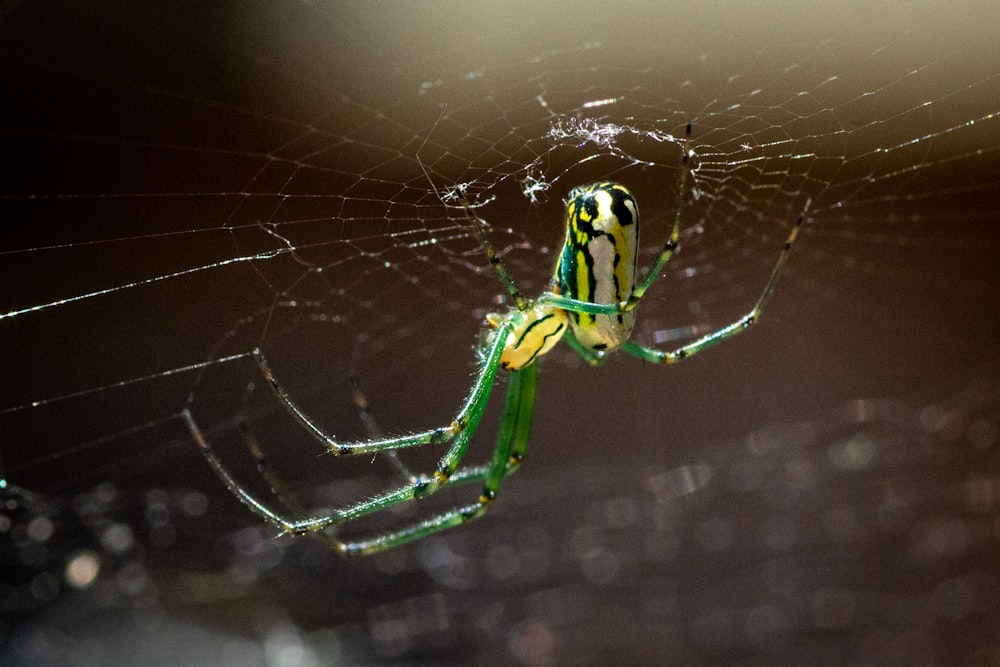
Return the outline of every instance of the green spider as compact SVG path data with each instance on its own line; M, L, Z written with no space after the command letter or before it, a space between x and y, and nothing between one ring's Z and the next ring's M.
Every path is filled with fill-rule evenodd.
M247 440L258 466L278 500L300 518L288 518L249 493L226 468L201 433L190 414L186 414L189 429L217 474L244 504L287 534L317 533L343 556L366 555L401 545L482 516L495 497L505 476L518 469L527 447L536 394L537 360L562 338L589 364L596 366L617 349L649 362L666 365L686 358L755 324L803 223L800 216L787 239L761 293L751 310L736 321L674 350L666 351L644 346L630 340L638 303L677 249L688 169L681 168L678 199L671 234L650 271L637 284L636 267L639 236L638 206L628 189L618 183L602 182L572 189L566 203L566 235L549 289L536 299L524 299L486 236L485 223L466 208L479 242L515 305L506 312L490 313L477 353L480 367L470 393L450 425L416 433L344 443L329 435L298 407L278 382L261 351L255 350L256 360L273 393L299 423L334 455L385 453L409 482L401 487L320 516L307 516L281 483L269 473L259 446ZM474 503L453 509L401 529L355 541L344 541L320 531L431 494L447 485L482 483L482 493ZM484 465L459 467L492 392L496 374L501 367L509 374L502 419L492 460ZM451 442L432 475L413 474L397 459L396 450L420 445ZM356 402L371 433L375 435L363 396L356 391Z

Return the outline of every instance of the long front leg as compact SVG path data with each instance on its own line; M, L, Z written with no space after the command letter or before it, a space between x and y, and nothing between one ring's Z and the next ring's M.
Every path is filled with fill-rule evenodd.
M632 355L652 363L666 364L675 363L747 329L758 321L761 312L773 289L803 222L804 217L800 216L785 242L778 259L761 294L751 310L739 319L693 342L680 347L672 351L666 351L644 346L629 340L622 344L621 349Z
M426 444L448 442L455 438L459 441L459 449L463 451L470 431L474 431L478 419L475 408L482 405L490 393L506 339L512 327L509 323L504 323L493 332L481 361L480 370L470 394L452 422L447 426L413 434L363 441L345 442L339 441L327 433L306 414L292 399L278 381L262 352L258 349L254 351L256 361L271 390L279 401L288 411L309 433L332 453L340 455L352 455L398 449ZM444 463L453 468L454 459L461 454L451 454L457 447L453 443Z
M335 441L316 426L287 395L274 378L262 355L257 358L274 391L293 415L310 430L313 435L335 453L344 454L378 451L390 451L396 448L453 439L449 449L441 459L433 476L420 476L399 488L338 510L312 517L290 517L250 493L225 466L201 431L189 410L182 411L189 431L217 475L237 498L254 512L286 533L301 534L317 532L329 526L350 521L432 493L445 485L458 466L477 427L489 398L504 346L511 328L510 323L504 323L494 331L482 356L480 371L471 392L450 427L416 434L365 442L341 443ZM271 486L279 502L294 512L298 504L287 491L285 485L267 470L263 455L253 440L248 440L248 445L255 457L259 470ZM334 540L334 545L344 556L358 553L350 545ZM447 437L428 437L443 433Z

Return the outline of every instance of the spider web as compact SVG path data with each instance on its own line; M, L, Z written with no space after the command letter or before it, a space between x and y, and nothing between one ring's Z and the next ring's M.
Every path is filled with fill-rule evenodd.
M367 618L367 646L382 656L455 649L426 622L456 599L416 583L397 599L371 582L420 572L445 590L483 592L503 582L502 554L529 573L534 535L556 542L559 525L530 516L552 508L551 519L597 531L608 524L667 539L641 516L642 502L612 481L640 479L660 510L704 487L746 491L760 474L800 481L816 468L857 476L844 493L900 494L913 514L953 483L968 483L979 499L951 508L961 526L994 519L997 373L995 268L1000 106L996 19L988 6L875 8L849 14L835 7L700 8L695 13L639 4L612 14L596 5L488 7L450 4L337 7L291 4L252 8L107 7L96 13L15 2L0 8L0 60L9 97L0 121L9 171L0 190L6 228L2 251L0 445L4 479L46 496L38 517L68 517L72 498L139 497L147 515L115 518L168 562L199 541L251 539L273 563L241 551L227 560L247 581L292 573L289 540L274 545L213 477L182 421L185 407L246 484L265 494L244 443L246 426L309 505L336 505L386 486L392 471L381 461L323 458L265 388L251 351L261 348L294 401L339 438L365 437L350 386L356 378L387 434L447 424L468 389L484 314L509 305L470 225L466 205L475 211L524 295L546 288L563 233L564 196L575 186L604 179L625 183L637 197L643 220L641 267L652 264L673 219L683 151L691 155L680 250L639 306L636 339L668 348L739 318L755 300L794 221L804 215L806 225L759 328L695 360L665 371L620 358L593 373L567 350L544 358L529 470L507 483L517 498L471 530L431 542L473 549L514 534L509 545L484 550L482 575L468 575L433 546L380 559L351 595L344 624ZM750 599L705 594L684 649L703 660L711 644L768 656L797 625L785 604ZM530 664L561 659L566 617L513 611L538 585L566 604L591 590L540 575L506 602L510 621L483 631L484 642ZM12 554L32 575L6 585L19 596L11 618L42 610L70 585L61 571L87 541L66 532L42 540L14 537ZM704 504L690 509L694 550L725 555L733 541L731 496L705 489ZM829 630L855 629L863 597L838 580L816 589L814 621ZM570 536L586 586L628 586L628 567L580 533ZM941 612L967 621L986 604L961 597L979 579L940 578ZM919 485L933 445L959 447L952 476ZM783 543L789 508L774 497L759 519L766 544ZM942 560L936 539L956 527L927 520L906 534ZM171 540L154 530L149 489L174 512ZM105 572L134 572L138 561L101 542ZM891 645L920 656L940 655L939 634ZM288 628L316 628L324 605L300 606ZM486 457L500 406L490 406L474 457ZM600 519L571 514L580 493L603 501ZM669 590L635 614L671 619ZM850 657L890 655L876 631ZM988 643L965 625L966 656L986 655ZM428 447L407 461L428 470L442 451ZM994 587L996 568L976 562L966 568ZM150 585L122 599L164 604ZM637 643L634 656L662 655L662 645ZM338 569L306 545L301 559ZM777 462L795 442L810 454ZM802 533L783 553L809 547ZM201 555L188 573L211 570ZM475 594L459 608L481 611ZM752 452L735 461L727 446ZM972 542L964 556L995 541ZM871 537L865 548L891 548Z

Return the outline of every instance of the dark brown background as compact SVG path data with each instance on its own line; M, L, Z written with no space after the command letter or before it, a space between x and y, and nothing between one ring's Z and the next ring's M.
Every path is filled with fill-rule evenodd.
M10 312L111 288L113 292L0 319L0 447L6 478L18 488L4 533L3 656L13 664L246 664L404 663L911 664L995 664L1000 658L998 623L998 448L997 255L998 20L984 5L817 8L783 4L678 6L517 3L502 10L462 4L109 4L7 3L0 8L3 161L0 311ZM344 438L361 435L345 379L357 373L386 431L444 424L468 387L477 327L499 288L456 212L439 206L415 157L429 163L435 186L479 178L499 198L483 211L512 271L527 294L543 288L559 235L559 200L572 185L612 173L640 192L649 260L671 213L677 145L628 144L658 164L649 170L555 151L547 177L560 175L545 204L531 207L500 174L524 165L551 121L536 99L572 116L585 102L620 95L624 101L589 113L677 134L691 120L705 194L687 207L682 250L640 309L637 336L689 324L720 326L751 304L792 221L812 198L804 232L760 327L674 369L653 368L623 357L595 372L559 351L544 361L530 456L484 521L362 563L342 562L313 540L277 538L224 492L177 417L190 395L198 422L253 485L238 426L244 416L306 498L332 503L346 487L329 480L374 477L371 464L329 461L276 408L247 359L209 364L205 372L165 372L263 346L297 399ZM257 221L284 223L278 227L324 275L315 281L298 260L232 261L276 246ZM78 592L63 581L64 565L83 549L101 556L99 582ZM749 139L748 154L767 160L711 175ZM127 527L134 539L121 554L100 538L110 526ZM55 530L45 541L26 537L41 515ZM497 417L494 405L483 424L485 449ZM432 237L454 237L435 246L400 247ZM428 467L439 451L412 459Z

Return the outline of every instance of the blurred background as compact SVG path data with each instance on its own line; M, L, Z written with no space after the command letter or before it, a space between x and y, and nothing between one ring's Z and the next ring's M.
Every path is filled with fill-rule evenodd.
M991 665L1000 663L999 296L1000 20L986 3L913 3L900 7L753 3L646 4L466 3L64 3L0 2L0 71L3 77L0 275L0 470L7 484L0 524L0 663L15 665L78 664L720 664ZM692 151L680 249L639 307L635 339L667 349L735 320L753 304L796 218L806 223L759 326L681 365L662 369L621 354L592 370L563 345L542 359L533 434L526 460L482 520L384 554L346 562L316 539L283 537L235 500L207 465L182 417L185 409L236 476L258 497L271 498L245 443L251 438L308 511L338 507L401 483L384 457L333 458L303 432L264 385L251 351L260 348L294 401L339 439L367 437L350 384L355 377L384 433L403 433L448 424L471 385L483 316L509 305L460 203L473 207L524 294L545 290L564 231L564 198L573 187L605 178L625 183L636 196L643 218L642 267L653 263L674 218L683 150ZM471 500L468 488L340 529L339 536L365 536ZM488 461L505 381L502 377L467 460ZM405 453L408 466L430 471L445 449L433 445Z

